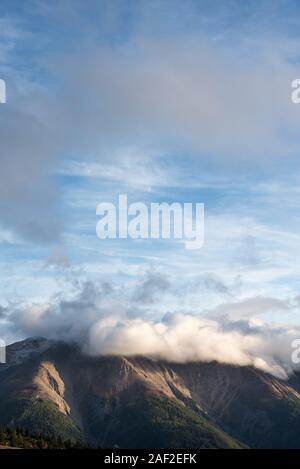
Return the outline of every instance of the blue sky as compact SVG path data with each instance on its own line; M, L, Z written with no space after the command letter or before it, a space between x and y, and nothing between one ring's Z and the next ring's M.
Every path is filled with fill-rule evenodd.
M48 2L44 0L2 0L0 19L0 75L7 83L7 104L0 107L0 278L0 318L6 341L43 331L37 323L46 309L63 301L74 301L90 284L98 291L100 316L122 311L128 317L157 321L169 314L226 315L233 321L244 319L299 325L299 191L300 107L291 103L291 81L300 76L300 6L298 1L181 1L105 0L95 1L67 0ZM170 240L99 240L96 236L96 205L103 201L116 201L119 193L126 193L131 202L200 202L205 204L205 245L200 251L186 251L183 244ZM26 322L20 311L26 311Z

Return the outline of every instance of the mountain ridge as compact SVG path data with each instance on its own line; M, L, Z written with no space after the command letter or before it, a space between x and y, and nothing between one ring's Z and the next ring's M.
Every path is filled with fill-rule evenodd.
M54 433L73 441L87 441L94 446L111 447L156 447L185 448L205 447L228 448L259 447L300 447L300 380L296 372L289 380L284 381L252 367L242 367L214 362L201 362L178 364L141 356L106 356L94 357L83 354L78 344L35 338L7 346L7 365L0 365L0 425L21 426L35 432L40 432L50 435Z

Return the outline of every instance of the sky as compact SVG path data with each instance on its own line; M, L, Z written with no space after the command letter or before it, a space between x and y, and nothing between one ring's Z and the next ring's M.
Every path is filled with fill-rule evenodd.
M53 0L2 0L0 18L0 78L6 81L8 102L0 107L0 334L6 343L32 335L81 339L91 353L118 351L142 352L138 343L150 343L149 350L173 358L175 348L190 340L190 321L195 321L195 344L203 343L202 334L209 326L211 343L182 354L186 359L223 356L227 341L234 343L235 360L253 363L263 359L272 368L274 351L280 349L288 362L291 338L300 337L299 244L300 107L291 102L291 81L300 77L300 4L295 0L254 1L154 0ZM205 203L205 241L202 249L189 252L179 240L98 239L96 208L99 202L116 202L120 193L128 195L129 202ZM178 337L176 321L183 325L187 339ZM170 343L167 353L160 341ZM258 339L268 338L260 348Z

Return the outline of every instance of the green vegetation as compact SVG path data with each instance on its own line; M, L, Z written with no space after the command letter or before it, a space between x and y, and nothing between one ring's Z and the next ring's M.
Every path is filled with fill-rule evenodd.
M133 404L129 404L120 408L114 415L113 421L107 426L105 431L103 445L109 447L115 444L122 448L141 448L145 447L152 448L241 448L242 446L235 440L202 417L198 415L180 403L170 399L151 397L148 396L144 399L140 399Z
M4 403L6 404L0 407L0 424L12 428L20 427L26 429L35 435L41 434L46 437L52 438L53 437L59 438L64 441L70 440L71 444L82 443L84 439L80 431L69 417L60 412L56 405L52 401L42 399L30 400L21 399Z
M75 444L70 440L63 441L60 437L49 437L40 435L34 435L30 434L28 430L21 428L17 427L14 429L10 428L0 427L0 446L5 447L17 448L26 449L70 449L74 448L79 449L83 448L87 448L90 446L77 443Z

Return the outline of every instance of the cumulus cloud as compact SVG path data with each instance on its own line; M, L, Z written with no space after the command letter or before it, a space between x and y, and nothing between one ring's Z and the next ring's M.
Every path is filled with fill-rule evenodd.
M208 318L185 314L177 314L165 317L162 321L150 322L139 318L127 320L116 317L104 318L92 325L89 336L88 351L93 354L109 354L148 355L176 362L205 361L211 361L215 360L224 363L244 366L250 365L283 378L287 378L287 371L291 369L290 359L291 351L291 340L299 335L299 330L285 328L281 329L273 328L265 324L257 325L251 332L251 323L249 332L241 330L225 328L217 321Z
M220 309L222 317L215 317L208 312L195 314L182 312L169 313L158 319L145 319L139 310L134 310L131 304L122 306L113 286L107 283L97 286L87 281L79 293L69 300L58 298L54 304L34 304L2 311L2 317L5 316L7 331L11 336L13 331L26 337L36 335L56 339L79 342L86 353L94 355L112 354L133 355L144 355L175 362L208 361L216 360L223 363L245 366L250 365L285 379L292 370L291 355L291 342L300 336L300 328L295 326L267 323L257 317L272 306L285 308L286 304L275 299L267 298L249 300L245 302L246 315L242 303L223 305ZM237 320L236 312L239 308L243 312ZM252 318L248 313L252 307Z

